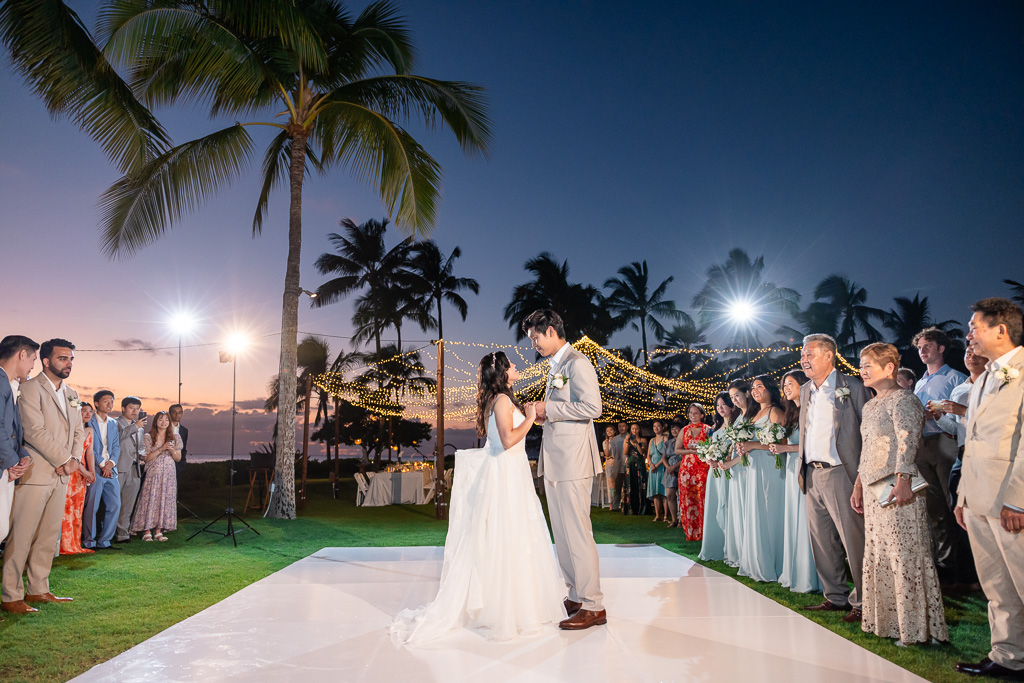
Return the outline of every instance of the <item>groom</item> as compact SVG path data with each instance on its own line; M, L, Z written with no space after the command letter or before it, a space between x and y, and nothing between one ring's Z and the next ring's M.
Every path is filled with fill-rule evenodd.
M593 422L603 411L596 372L589 360L565 341L563 320L554 311L545 309L533 312L524 320L522 328L540 355L548 357L550 366L545 392L545 400L535 403L538 424L543 424L543 439L537 471L544 478L547 502L559 564L570 591L564 603L569 617L558 625L564 630L580 630L607 623L600 587L599 562L590 519L592 480L602 469Z

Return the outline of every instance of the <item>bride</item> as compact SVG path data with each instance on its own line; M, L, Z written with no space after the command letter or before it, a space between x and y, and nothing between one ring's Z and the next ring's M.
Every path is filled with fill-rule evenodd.
M567 618L562 602L566 587L559 571L525 451L525 438L535 418L533 405L527 405L524 413L510 389L520 374L502 351L486 354L479 366L477 401L477 433L488 438L483 448L457 451L450 505L450 519L440 585L434 601L415 610L402 610L388 629L394 641L414 645L429 642L457 628L468 628L490 640L506 640L540 631L543 625Z

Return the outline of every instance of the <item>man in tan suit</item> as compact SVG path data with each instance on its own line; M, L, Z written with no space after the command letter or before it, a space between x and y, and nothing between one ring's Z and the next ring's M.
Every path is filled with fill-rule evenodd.
M976 663L958 663L956 669L962 673L1024 681L1024 534L1024 447L1021 443L1024 422L1024 316L1019 306L1004 298L989 298L975 303L967 339L974 353L992 359L972 386L967 411L966 437L958 499L955 515L958 523L967 530L980 582L989 603L991 649L987 657Z
M39 352L44 371L20 385L21 396L18 403L24 430L24 444L32 461L16 486L12 514L12 525L3 557L1 610L21 614L39 611L27 603L70 602L71 598L56 597L50 591L48 579L61 528L69 475L80 469L84 443L84 434L78 394L64 383L72 370L74 345L63 338L43 342ZM26 592L22 574L27 573L28 583Z
M599 560L590 517L593 478L603 470L592 420L602 415L602 404L596 371L588 359L565 341L563 320L552 310L538 310L524 320L523 329L539 353L549 358L549 368L544 401L535 403L537 422L543 424L543 437L537 476L543 476L553 537L560 566L568 586L568 596L564 604L569 617L558 625L564 630L578 630L607 623L600 586Z

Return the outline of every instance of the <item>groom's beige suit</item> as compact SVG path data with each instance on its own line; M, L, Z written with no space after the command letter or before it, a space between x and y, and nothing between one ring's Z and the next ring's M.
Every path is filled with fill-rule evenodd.
M559 564L568 585L568 599L582 604L582 609L593 611L603 610L597 549L593 536L590 514L593 477L603 471L593 421L602 414L602 405L597 375L591 362L567 343L563 353L554 353L545 392L546 410L538 472L544 479L549 513ZM556 389L552 377L566 377L564 385Z
M980 582L989 602L989 616L992 648L988 656L995 663L1012 670L1024 670L1024 532L1011 533L1001 527L1000 514L1004 505L1024 510L1024 349L1018 346L1002 367L1017 369L1017 377L1012 379L998 372L994 375L987 370L974 382L968 408L966 437L958 504L964 507L964 516Z

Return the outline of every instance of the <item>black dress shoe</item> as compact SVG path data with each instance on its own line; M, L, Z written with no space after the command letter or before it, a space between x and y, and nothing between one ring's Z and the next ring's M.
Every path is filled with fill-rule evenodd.
M97 546L93 549L96 550L114 550L119 551L123 549L119 547L114 545L110 546L103 547Z
M852 608L846 616L842 617L841 621L848 623L858 623L862 622L863 617L861 608Z
M114 539L113 538L112 543L117 544L124 544L129 543L131 542L131 538L127 538L129 539Z
M805 611L840 611L844 612L852 610L849 604L841 606L837 605L826 599L822 604L803 606L801 609Z
M977 663L958 663L955 668L958 672L973 676L985 676L1010 680L1017 680L1024 681L1024 670L1012 670L992 662L987 656Z

